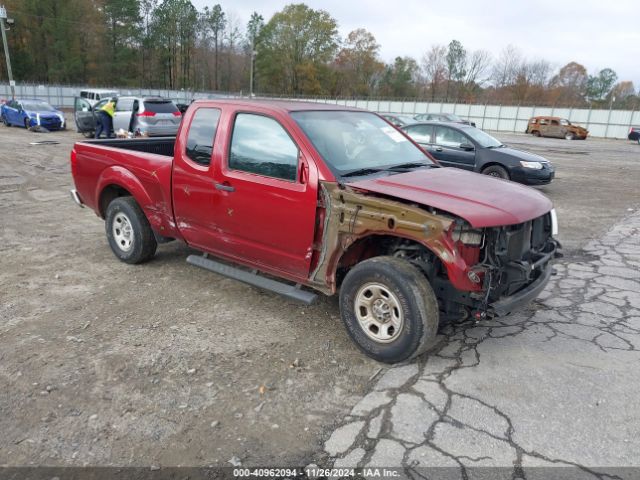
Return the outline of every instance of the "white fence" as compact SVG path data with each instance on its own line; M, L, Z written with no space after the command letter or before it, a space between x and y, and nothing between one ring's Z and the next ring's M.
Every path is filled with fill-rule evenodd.
M18 84L15 88L15 94L17 98L36 98L44 100L54 106L61 108L73 108L74 104L74 98L78 96L81 90L88 89L113 90L118 92L122 95L147 96L160 96L189 103L193 98L217 98L227 96L222 94L215 94L208 92L195 92L180 90L132 88L72 86L46 85L22 85ZM0 84L0 99L11 98L11 90L9 84Z
M631 126L640 126L640 111L618 110L605 110L549 107L488 105L422 102L418 101L397 101L364 99L360 100L333 98L308 98L304 101L334 104L361 108L382 113L392 113L410 115L421 113L453 113L463 118L473 121L481 129L506 132L524 132L529 118L534 116L545 115L562 117L587 128L593 137L626 139ZM88 87L82 86L31 85L16 85L16 97L40 98L58 107L72 108L74 101L80 90ZM195 98L239 97L239 94L227 94L178 90L130 88L113 88L123 95L132 95L147 96L156 95L187 102ZM10 91L8 84L0 84L0 99L10 97ZM290 100L302 100L299 98L290 98Z
M640 111L583 109L527 106L511 106L445 103L434 103L415 101L358 100L332 99L309 99L305 101L334 104L360 108L378 112L411 115L422 113L453 113L465 119L475 122L479 129L506 132L524 132L531 117L536 116L555 116L569 119L573 123L583 126L588 129L592 137L626 139L631 125L640 126Z

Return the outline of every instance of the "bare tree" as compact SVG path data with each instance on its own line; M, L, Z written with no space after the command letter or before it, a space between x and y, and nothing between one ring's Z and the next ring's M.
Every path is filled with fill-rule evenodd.
M466 70L466 76L464 81L465 89L468 92L476 87L481 87L487 80L488 73L491 66L492 60L491 54L487 51L483 50L477 50L468 55Z
M498 89L506 87L515 83L522 63L522 56L518 49L512 45L509 45L504 48L493 67L491 78L493 85Z
M433 45L429 51L423 56L422 63L422 67L426 83L429 87L431 98L431 100L435 100L438 87L446 81L447 77L447 63L446 59L447 53L447 47L442 45Z

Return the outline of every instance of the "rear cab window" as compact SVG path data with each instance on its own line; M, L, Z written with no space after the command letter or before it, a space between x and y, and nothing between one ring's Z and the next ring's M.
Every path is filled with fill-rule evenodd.
M217 108L210 108L204 107L196 110L192 119L185 149L185 153L189 159L198 164L204 166L210 165L217 128L219 121L221 110Z

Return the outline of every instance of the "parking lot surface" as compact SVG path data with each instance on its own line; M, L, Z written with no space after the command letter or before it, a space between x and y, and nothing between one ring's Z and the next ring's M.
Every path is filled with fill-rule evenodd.
M139 266L123 265L109 251L102 220L72 203L67 192L72 185L67 158L73 142L82 138L75 132L36 134L17 128L0 129L0 361L0 464L95 465L304 465L312 461L325 462L394 463L433 458L435 462L472 462L505 465L560 461L585 465L638 465L640 414L637 365L640 333L637 277L640 192L640 147L629 142L590 139L583 142L530 138L523 135L497 135L510 145L543 154L557 165L557 179L541 189L557 206L567 256L546 296L520 313L497 322L442 326L442 341L435 353L414 363L389 369L363 356L350 342L339 318L337 299L325 298L311 308L186 265L189 249L178 243L163 245L153 262ZM34 140L59 140L59 145L28 145Z
M510 467L513 471L502 471L505 478L516 478L534 467L576 467L582 478L598 478L613 467L640 466L640 413L636 400L640 395L640 270L640 213L627 218L598 241L592 241L584 248L591 261L569 262L557 266L559 272L531 311L480 323L468 322L443 328L440 348L412 364L389 368L324 445L326 452L335 457L335 466L405 467L418 470L425 467L451 467L448 478L462 478L462 472L474 467Z

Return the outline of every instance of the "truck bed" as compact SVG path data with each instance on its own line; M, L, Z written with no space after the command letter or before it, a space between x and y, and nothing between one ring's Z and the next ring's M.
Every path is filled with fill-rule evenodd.
M166 156L173 157L174 151L175 137L159 137L155 138L145 138L123 139L106 139L90 140L82 143L97 145L108 146L114 148L124 149Z
M171 236L176 235L172 211L171 178L175 137L161 137L159 138L112 139L83 141L75 144L72 154L72 168L78 194L81 201L104 218L106 204L114 196L133 195L145 213L153 229L157 232Z

